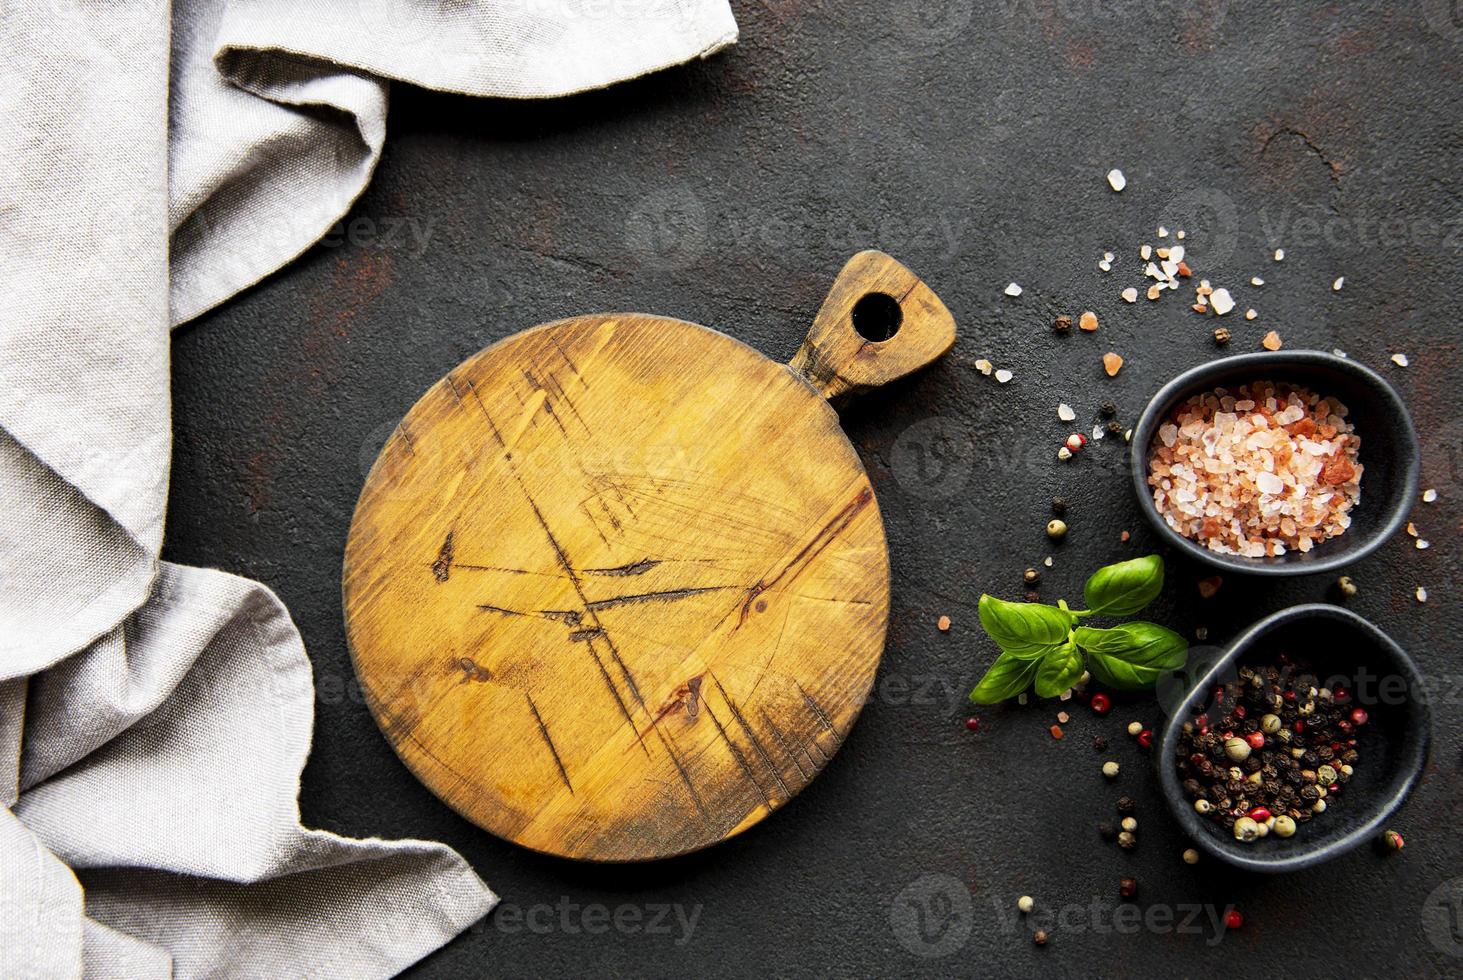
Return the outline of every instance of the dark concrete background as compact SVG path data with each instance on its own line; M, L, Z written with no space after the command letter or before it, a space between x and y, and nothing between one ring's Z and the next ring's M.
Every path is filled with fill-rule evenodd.
M1410 846L1392 858L1366 849L1310 871L1268 880L1178 860L1185 844L1162 810L1152 769L1121 730L1129 719L1161 720L1151 698L1124 702L1104 721L1076 708L1064 742L1046 735L1056 706L984 709L981 734L966 733L964 695L994 655L974 616L981 591L1017 597L1020 571L1055 550L1043 597L1074 596L1094 566L1153 549L1123 476L1120 446L1099 443L1069 465L1056 462L1059 399L1089 416L1108 397L1130 421L1166 377L1221 354L1178 294L1128 307L1116 293L1140 280L1135 250L1160 223L1187 228L1192 265L1218 283L1269 282L1235 290L1260 320L1228 319L1239 352L1276 327L1291 347L1341 348L1386 374L1410 402L1425 448L1423 479L1442 499L1415 509L1428 552L1400 537L1350 571L1362 590L1350 605L1391 632L1433 677L1463 676L1458 657L1463 457L1457 263L1463 250L1463 15L1456 2L1324 6L1120 0L882 3L742 0L742 43L711 60L557 103L513 104L395 89L386 151L376 178L338 234L278 275L175 337L176 448L166 557L256 577L279 592L302 629L320 688L314 753L303 778L304 821L348 834L440 839L461 850L506 902L492 918L419 966L418 975L1114 974L1355 975L1457 972L1463 943L1424 930L1428 895L1463 871L1460 694L1441 699L1428 776L1396 822ZM338 584L344 538L364 472L390 427L431 383L472 352L518 329L572 313L640 309L717 326L781 361L791 356L842 260L869 245L902 258L940 294L959 320L960 341L942 364L852 406L844 420L879 492L894 567L890 639L874 698L840 754L786 811L714 850L645 867L588 867L536 856L473 828L429 795L394 756L356 695L343 637ZM1198 568L1174 562L1152 619L1223 643L1252 619L1295 602L1332 598L1330 578L1264 584L1230 579L1213 601L1197 597ZM1112 928L1119 876L1137 875L1142 910L1239 905L1248 923L1219 941L1205 918L1197 936L1154 919L1127 935ZM1096 837L1119 789L1138 799L1141 846L1123 854ZM1041 950L1010 911L1023 892L1047 909L1077 905ZM1104 317L1098 335L1055 338L1051 315L1091 307ZM697 917L691 935L628 928L663 905ZM1069 541L1051 550L1043 533L1053 492L1072 500ZM1103 782L1089 738L1106 732L1124 769L1117 788ZM922 945L902 916L924 906L954 952ZM986 355L1017 374L1001 387L971 367ZM1111 348L1129 359L1117 380L1102 377L1098 357ZM968 886L942 916L940 877ZM1117 164L1130 187L1115 196L1102 176ZM1105 248L1121 254L1109 277L1094 266ZM601 935L596 903L623 917ZM1012 278L1027 289L1018 300L1001 295Z

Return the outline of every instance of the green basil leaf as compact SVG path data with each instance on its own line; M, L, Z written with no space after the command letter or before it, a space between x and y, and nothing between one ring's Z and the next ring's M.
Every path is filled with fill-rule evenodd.
M1126 616L1134 614L1144 608L1157 596L1163 585L1164 569L1161 556L1150 555L1103 567L1091 576L1084 587L1084 596L1088 609L1094 613L1113 616Z
M1088 653L1088 664L1093 674L1105 684L1118 689L1142 689L1152 687L1163 673L1181 668L1187 659L1187 641L1177 633L1152 623L1131 622L1110 629L1078 628L1073 639Z
M1020 694L1028 687L1039 665L1039 660L1018 658L1007 652L1003 652L986 672L969 696L972 701L982 704L992 704Z
M1035 677L1035 691L1038 696L1047 698L1057 696L1070 688L1080 679L1084 669L1082 653L1074 642L1069 641L1063 645L1048 652L1039 662Z
M1003 651L1025 659L1042 656L1052 647L1066 642L1072 629L1073 617L1060 609L1039 603L1017 603L1000 600L984 593L980 598L978 609L981 625Z

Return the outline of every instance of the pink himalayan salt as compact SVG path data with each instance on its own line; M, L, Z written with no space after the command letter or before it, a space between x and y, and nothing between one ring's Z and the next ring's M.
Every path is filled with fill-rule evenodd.
M1254 557L1279 556L1291 549L1307 553L1317 542L1342 534L1350 525L1349 511L1359 500L1363 468L1358 460L1360 440L1347 420L1348 410L1340 402L1291 385L1257 381L1231 392L1223 388L1189 398L1161 425L1151 447L1148 480L1158 510L1170 527L1216 552Z

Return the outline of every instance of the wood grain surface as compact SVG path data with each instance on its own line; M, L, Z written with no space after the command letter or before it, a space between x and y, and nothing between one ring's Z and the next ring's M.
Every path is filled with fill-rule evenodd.
M478 826L535 850L594 861L640 860L684 853L737 834L788 802L832 758L866 699L883 648L889 600L886 544L872 486L827 399L909 373L953 344L955 324L933 293L888 256L862 252L843 270L792 370L705 326L640 314L595 315L550 323L510 337L467 360L425 393L388 440L364 485L347 543L343 588L348 643L371 710L400 757L433 792ZM848 311L870 289L895 298L904 322L892 339L872 344L854 333Z

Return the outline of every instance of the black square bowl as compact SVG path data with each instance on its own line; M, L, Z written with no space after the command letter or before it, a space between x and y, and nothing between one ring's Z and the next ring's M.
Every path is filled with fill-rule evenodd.
M1280 351L1231 356L1190 369L1164 386L1149 402L1133 431L1131 447L1131 477L1143 516L1169 544L1196 560L1226 571L1276 576L1311 574L1334 570L1372 553L1404 524L1417 494L1420 456L1417 437L1408 411L1397 392L1373 370L1346 358L1318 351ZM1363 469L1360 500L1350 512L1353 524L1342 534L1315 545L1307 554L1292 550L1279 557L1253 558L1214 552L1171 528L1158 510L1147 482L1149 451L1159 427L1179 403L1195 394L1256 381L1288 382L1340 400L1349 411L1347 418L1360 438L1360 459Z
M1156 757L1164 798L1182 827L1200 849L1233 866L1260 872L1284 872L1313 866L1339 855L1378 835L1384 823L1411 792L1426 762L1432 727L1426 689L1415 665L1403 649L1372 623L1344 608L1324 603L1289 607L1251 626L1200 674L1165 725ZM1223 825L1197 813L1180 783L1177 754L1182 725L1211 706L1215 687L1236 679L1240 664L1256 667L1274 664L1279 653L1288 652L1325 687L1340 683L1351 692L1351 703L1368 711L1368 721L1356 729L1358 758L1353 775L1324 811L1299 825L1294 836L1285 840L1273 834L1250 843L1238 842Z

